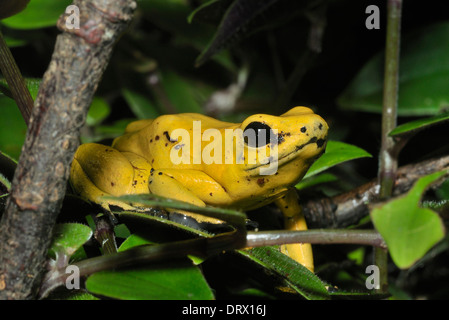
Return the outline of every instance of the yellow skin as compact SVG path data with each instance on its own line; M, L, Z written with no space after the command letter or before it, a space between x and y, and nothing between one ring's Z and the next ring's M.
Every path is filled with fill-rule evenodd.
M289 230L306 230L307 226L299 205L294 186L305 174L310 166L324 151L328 128L327 123L310 109L305 107L296 107L280 116L258 114L250 116L241 123L227 123L199 114L164 115L152 120L139 120L128 125L124 135L115 139L111 147L92 143L81 145L75 155L71 170L71 182L74 189L80 195L109 209L109 204L117 205L125 209L135 209L126 204L102 200L102 196L115 195L150 193L187 202L201 206L209 205L249 210L260 207L272 202L279 206L285 216L285 227ZM275 139L257 147L241 135L235 135L232 140L226 140L227 132L236 132L240 128L244 133L247 128L268 128L264 131L253 131L261 134L273 129ZM313 258L310 244L294 244L282 246L283 252L313 271ZM223 137L221 142L214 137L209 139L202 135L206 129L213 129ZM198 220L215 223L219 221L193 214L189 214ZM270 167L278 169L268 175L261 175L261 169ZM173 155L184 155L184 163L173 163ZM260 154L271 156L268 163L260 163ZM175 129L184 129L189 136L178 136ZM209 156L216 156L214 162L208 164L203 160ZM195 150L201 152L203 158L193 158ZM224 141L231 141L234 149L229 154L229 146ZM237 155L237 145L241 146L244 154ZM199 133L198 122L202 128L200 137L194 133Z

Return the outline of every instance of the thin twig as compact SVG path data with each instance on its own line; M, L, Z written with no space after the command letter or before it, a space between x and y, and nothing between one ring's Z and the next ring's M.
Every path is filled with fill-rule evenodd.
M30 93L26 86L25 81L22 76L20 71L5 41L0 30L0 69L4 77L8 84L11 93L19 109L27 126L29 123L33 106L34 103Z
M337 230L313 229L315 230L299 231L275 231L253 232L248 232L246 246L251 247L255 247L275 245L297 243L326 244L349 244L368 245L377 247L386 248L386 244L380 234L373 230L344 230L346 229Z
M387 199L392 195L398 164L398 156L400 149L392 137L389 137L389 133L396 127L397 119L397 114L398 92L400 39L402 8L402 0L388 0L387 9L387 33L385 55L385 63L384 86L383 100L381 148L379 157L380 161L379 168L380 194L380 199ZM376 250L375 262L379 268L381 275L382 273L379 292L385 292L388 285L387 275L387 252L384 250Z
M297 231L281 231L247 232L246 241L242 241L242 236L246 233L243 229L210 237L204 237L156 245L143 245L124 251L86 259L73 264L79 271L79 276L87 276L100 271L130 267L137 267L154 262L180 258L189 255L201 256L206 258L228 250L244 249L250 247L259 247L292 243L300 243L304 242L316 244L350 244L369 245L385 249L386 245L379 233L371 230L319 230ZM70 275L65 272L66 265L59 269L51 271L41 289L41 298L45 297L53 289L64 284L66 279Z

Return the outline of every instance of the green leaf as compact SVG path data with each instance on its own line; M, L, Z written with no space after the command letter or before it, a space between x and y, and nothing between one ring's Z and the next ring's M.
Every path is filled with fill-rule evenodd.
M73 2L70 0L60 0L56 1L52 0L32 0L28 5L25 10L18 14L9 18L2 20L3 24L10 28L19 29L34 29L55 26L59 16L65 12L66 7Z
M94 126L100 123L108 116L110 112L110 108L107 102L102 98L98 97L94 97L90 107L87 115L86 122L89 126Z
M308 178L304 179L297 184L295 185L296 189L301 190L312 187L316 185L335 181L338 179L335 175L328 173L322 173L324 174L320 174L314 175Z
M133 270L113 271L105 271L96 273L89 277L86 282L86 289L92 293L108 297L120 299L143 300L208 300L214 299L212 291L200 271L198 267L192 265L190 261L188 259L168 263L154 264L150 267Z
M91 229L87 226L82 224L74 223L63 223L55 226L54 233L51 245L49 251L51 255L60 254L64 254L70 257L87 241L89 240L93 233Z
M197 98L196 92L198 88L193 85L193 84L183 77L175 72L170 70L165 70L161 76L161 83L169 100L179 113L191 112L200 113L202 112L202 107Z
M352 145L337 141L328 141L325 152L309 169L307 173L304 178L305 179L317 174L334 166L347 161L365 157L372 157L369 153L362 149L358 147Z
M438 214L427 208L423 208L418 205L424 192L432 182L444 176L448 172L436 172L436 173L426 176L418 180L410 191L405 195L392 200L385 204L372 210L371 217L375 227L382 236L387 244L393 261L400 268L409 268L429 250L433 246L444 237L445 232L443 223Z
M143 245L152 244L154 243L141 236L134 234L132 234L121 244L118 250L118 252L121 252L136 246Z
M415 120L398 126L393 130L389 134L389 136L398 136L410 134L414 134L425 129L437 124L441 124L441 123L449 120L449 113L443 114L428 118Z
M149 98L140 93L128 88L122 88L122 94L124 98L135 115L140 119L154 119L160 115L155 105L151 102Z
M169 208L182 210L197 213L229 222L230 224L239 225L244 225L245 223L246 215L242 212L236 210L214 207L201 207L185 202L163 197L153 194L141 194L137 195L126 195L115 197L108 196L104 197L105 201L109 199L133 204L137 204L149 207ZM149 219L161 219L159 218L149 216Z
M20 155L23 142L24 144L27 127L15 102L4 95L0 94L0 112L2 116L0 118L0 150L1 150L15 159L18 159Z
M301 295L308 299L320 300L329 299L329 295L324 283L313 273L303 266L279 251L277 248L271 247L262 247L248 250L239 250L238 252L285 279L288 285L289 285Z
M447 81L449 74L449 21L434 24L430 26L413 32L404 37L402 43L400 64L398 110L398 114L402 116L435 115L449 106L449 90L447 90ZM338 99L338 103L343 108L353 110L382 113L383 76L384 68L384 52L379 52L363 67Z

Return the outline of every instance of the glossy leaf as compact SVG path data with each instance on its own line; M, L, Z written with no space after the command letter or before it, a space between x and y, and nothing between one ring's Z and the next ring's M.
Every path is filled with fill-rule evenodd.
M156 194L140 194L138 195L125 195L117 197L104 197L104 199L111 199L150 207L163 208L169 208L183 210L197 213L223 220L233 224L237 224L241 225L245 223L246 215L242 212L235 210L208 206L206 207L201 207L188 203L155 195ZM149 219L161 219L159 218L149 216Z
M136 246L143 245L152 244L152 242L138 235L132 234L121 244L118 250L118 252L121 252Z
M165 93L171 104L175 107L177 112L181 113L186 112L191 112L202 113L202 107L197 98L198 96L196 94L197 88L188 81L188 79L184 79L181 75L170 70L166 70L162 73L161 80L161 84L165 91Z
M194 300L198 299L205 300L209 300L214 298L212 291L200 271L198 267L194 266L189 260L185 259L180 261L156 264L149 267L132 270L114 271L105 271L96 273L89 277L86 282L86 289L92 293L108 297L119 299L142 300Z
M273 247L262 247L248 250L239 250L240 253L266 268L271 272L273 272L286 280L287 284L304 297L308 299L320 300L329 299L329 295L324 283L313 273L303 266L279 251L279 250Z
M410 134L413 134L430 127L434 125L440 124L444 122L449 120L449 113L443 114L428 118L420 119L403 124L398 126L388 134L391 136L398 136Z
M55 226L55 228L51 246L50 247L50 253L54 255L56 253L60 254L64 254L70 257L87 241L89 240L93 233L91 229L87 226L82 224L74 223L63 223Z
M341 163L351 160L366 157L372 157L369 153L362 149L358 147L352 145L337 141L328 141L325 152L310 168L304 178L308 178Z
M149 98L140 93L128 88L122 88L122 94L129 106L132 111L138 119L153 119L160 115L155 105L151 102Z
M90 107L87 115L86 122L88 125L93 126L100 123L108 116L110 112L110 108L107 102L102 98L98 97L94 97Z
M447 81L449 74L449 21L434 24L430 26L413 32L403 37L400 61L400 67L398 109L398 114L406 116L427 115L435 115L449 106L449 90L447 90ZM381 51L373 57L360 71L338 99L339 105L346 109L382 113L383 76L384 66L384 55Z
M18 14L9 18L2 20L3 24L10 28L21 29L34 29L55 26L59 16L65 12L66 7L70 5L73 1L69 0L60 0L56 1L52 0L32 0L28 5L25 10Z
M321 173L323 174L319 174L313 175L308 178L302 180L297 184L295 185L296 189L300 190L312 187L319 184L336 181L338 179L335 175L328 173Z
M429 250L433 246L444 237L445 232L444 225L438 214L427 208L420 207L419 202L424 192L432 182L442 177L447 172L438 172L419 179L411 190L405 195L392 200L383 205L372 210L371 217L375 227L384 239L388 246L392 259L399 268L409 268Z

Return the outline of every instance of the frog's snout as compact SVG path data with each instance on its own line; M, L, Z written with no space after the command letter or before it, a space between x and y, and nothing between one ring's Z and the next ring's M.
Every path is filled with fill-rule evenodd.
M314 119L314 121L311 127L313 128L313 133L315 137L314 141L312 141L316 143L318 149L323 148L323 150L325 146L327 141L328 126L326 122L320 117L317 118L319 119ZM304 128L301 128L301 132L303 132Z

